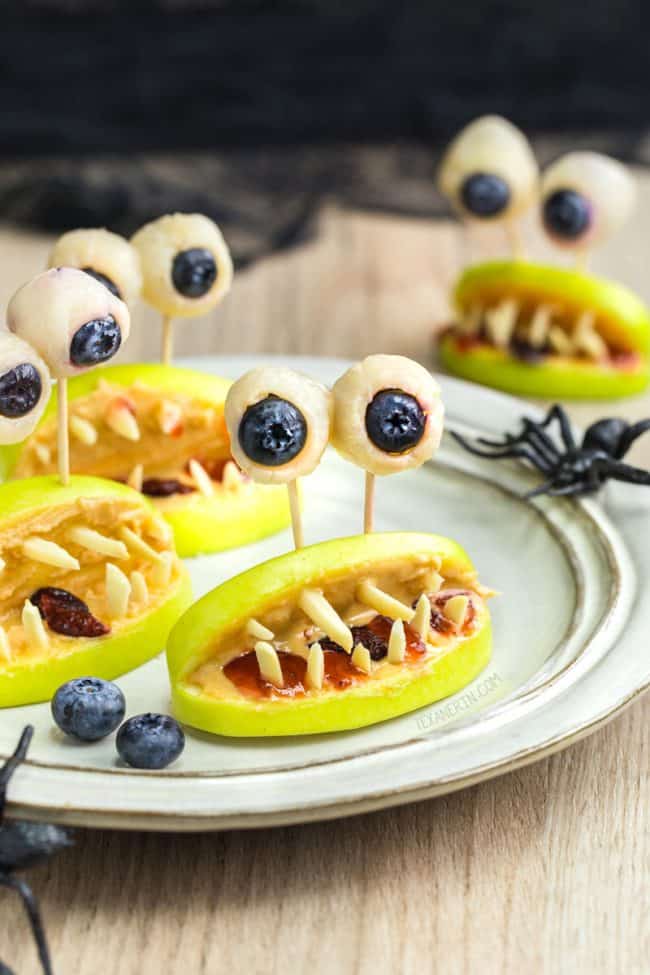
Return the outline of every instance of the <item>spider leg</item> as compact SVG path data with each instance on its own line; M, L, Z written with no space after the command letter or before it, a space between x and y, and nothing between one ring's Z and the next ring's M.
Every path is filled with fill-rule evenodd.
M4 808L6 797L6 793L9 781L17 768L25 759L34 731L33 726L29 725L24 728L18 744L13 754L0 770L0 822L4 812Z
M21 898L28 916L44 975L53 975L48 946L39 908L35 896L26 882L10 875L0 873L0 884L16 891Z
M621 462L616 460L597 460L592 466L592 470L601 475L601 482L608 478L638 485L650 485L650 472L644 470Z
M569 418L563 407L559 404L554 404L549 410L543 421L540 421L539 426L544 428L550 425L553 420L557 420L559 425L563 443L567 450L575 449L576 444Z
M616 452L616 458L619 460L623 458L630 448L633 442L650 429L650 419L646 419L632 424L622 436Z
M591 486L582 480L574 482L568 485L564 485L556 488L554 479L550 479L524 495L524 499L528 500L546 493L553 496L561 496L579 494L591 490Z
M474 455L490 459L513 458L527 460L543 473L551 473L551 466L544 457L539 454L528 444L515 444L504 446L499 449L482 449L470 443L458 433L452 431L452 435L466 450Z

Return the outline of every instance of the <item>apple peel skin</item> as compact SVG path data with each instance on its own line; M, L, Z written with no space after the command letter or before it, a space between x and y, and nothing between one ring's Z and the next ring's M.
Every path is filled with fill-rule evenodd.
M440 362L448 371L463 378L519 395L558 399L610 399L638 394L646 388L650 379L650 316L647 308L633 292L618 283L568 269L516 261L492 261L469 268L459 279L454 296L459 320L473 308L493 308L501 301L514 300L529 320L536 308L545 306L554 310L567 325L576 323L582 315L592 315L592 328L597 334L597 340L619 355L619 362L614 359L545 351L537 361L527 362L512 354L508 346L499 346L482 338L464 335L454 326L443 331L437 339Z
M374 724L411 711L451 695L466 686L485 668L491 657L491 629L488 609L483 601L471 635L459 637L415 667L391 667L389 676L361 681L343 690L310 691L300 697L255 699L243 695L233 683L232 692L215 698L190 680L198 667L213 659L215 642L242 629L250 618L259 619L279 604L296 601L303 588L319 588L334 580L344 580L347 575L371 574L376 564L404 563L414 559L433 559L443 577L460 577L476 584L476 575L467 555L455 542L437 535L398 532L373 534L333 540L295 551L252 568L219 586L190 608L171 631L167 649L174 715L183 723L206 732L233 737L307 735L349 730Z
M263 486L243 481L238 491L223 491L216 483L214 494L207 496L198 491L151 500L173 529L178 554L182 557L220 551L249 543L283 530L291 521L286 491L283 487ZM222 421L224 401L231 384L229 380L181 367L152 364L135 364L100 368L72 379L68 383L71 414L75 415L75 404L96 393L102 382L126 391L139 386L160 395L161 399L190 396L193 402L214 410L217 415L224 453L228 454L226 429ZM33 470L21 470L26 457L25 450L32 442L32 437L23 443L0 448L0 477L7 478L33 475ZM47 424L53 438L56 403L56 395L51 398L33 437ZM123 441L124 450L132 451L134 464L141 457L146 464L146 454L155 452L155 446L149 452L145 449L138 455L139 445ZM89 472L111 478L111 471L103 469ZM174 436L163 438L160 443L174 445ZM93 446L85 448L92 456ZM73 440L73 468L74 472L74 444Z
M169 551L172 567L170 579L153 597L150 605L137 607L107 635L96 637L60 636L48 628L50 645L46 651L6 656L0 654L0 708L48 701L61 684L72 678L89 675L112 679L131 670L155 656L163 649L171 627L193 601L188 571L173 554L173 549L162 546L161 552ZM0 535L9 540L14 532L20 534L22 524L29 523L31 531L41 517L50 517L58 511L91 517L95 505L115 505L116 514L127 510L141 514L144 519L156 516L150 503L138 493L127 487L97 478L74 476L65 487L53 475L0 485ZM51 585L66 587L68 579L54 572ZM135 564L144 571L142 560L116 562L127 571ZM84 567L82 563L78 588L80 596L85 596L83 579ZM5 619L11 611L5 606L0 608ZM40 580L36 585L50 585L49 580ZM61 529L56 521L56 532Z

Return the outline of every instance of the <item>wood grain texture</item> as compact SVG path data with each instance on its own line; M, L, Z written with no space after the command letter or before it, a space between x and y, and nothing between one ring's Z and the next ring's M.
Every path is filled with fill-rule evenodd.
M76 849L30 875L45 912L57 975L273 975L286 972L320 975L375 975L379 973L474 975L646 974L650 958L647 888L650 871L650 729L648 701L643 699L603 730L568 750L517 772L448 797L347 820L306 826L212 835L157 835L80 831ZM240 276L229 299L208 323L179 324L176 347L183 353L284 352L358 356L378 349L429 358L432 323L446 315L448 287L464 258L475 251L456 226L331 211L323 212L318 240L300 250L265 262ZM598 266L629 282L650 300L645 237L650 227L650 178L643 177L639 225L598 258ZM16 285L41 267L50 241L0 230L0 303L4 303ZM12 894L0 891L0 956L19 975L35 975L39 971L22 912ZM158 323L147 313L129 345L126 358L154 358L159 345ZM650 396L614 405L610 411L632 416L650 415ZM572 412L583 423L601 411L583 405ZM650 464L650 447L639 447L638 459ZM500 242L484 238L482 246L492 251Z

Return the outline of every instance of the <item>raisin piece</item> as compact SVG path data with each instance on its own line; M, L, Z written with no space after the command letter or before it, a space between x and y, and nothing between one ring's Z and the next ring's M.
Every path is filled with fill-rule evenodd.
M53 587L43 587L34 592L30 598L31 603L35 605L51 630L63 635L73 637L96 637L105 635L110 632L110 628L92 615L86 603L68 591Z
M170 478L166 479L152 478L146 478L142 484L142 494L153 497L166 497L178 494L186 494L194 492L194 488L176 479Z
M543 361L546 357L546 352L531 345L523 339L515 338L510 342L510 350L513 357L518 359L523 362L531 364L537 364Z
M389 637L393 621L384 616L378 614L368 625L351 627L354 645L361 644L369 651L370 656L373 661L379 661L387 655ZM328 650L341 653L347 653L343 648L328 637L324 637L319 642L324 652Z

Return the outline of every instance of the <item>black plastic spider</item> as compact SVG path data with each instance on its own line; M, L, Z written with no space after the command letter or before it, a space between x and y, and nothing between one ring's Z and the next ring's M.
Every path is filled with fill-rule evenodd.
M73 844L72 833L63 827L47 824L18 821L8 821L4 819L7 787L13 774L25 758L33 735L33 726L26 726L22 733L16 750L0 770L0 884L17 892L21 897L28 915L43 971L47 975L53 975L47 942L37 902L29 886L25 881L14 876L14 871L34 866L61 850ZM0 961L0 975L12 975L11 970Z
M577 495L594 493L609 479L650 486L650 472L621 462L635 440L650 429L650 418L631 424L620 418L608 418L597 421L587 428L580 446L576 443L567 414L560 405L553 405L542 422L523 417L521 431L518 435L506 434L502 440L478 439L479 448L455 432L451 432L457 442L472 454L492 459L515 458L526 460L546 476L546 481L525 495L529 498L547 493L551 495ZM553 421L558 422L563 448L559 448L547 430Z

